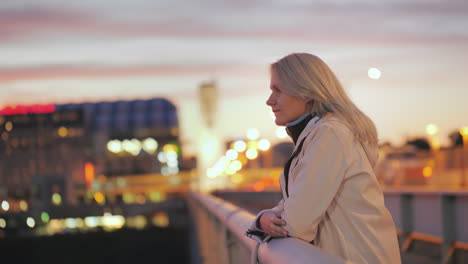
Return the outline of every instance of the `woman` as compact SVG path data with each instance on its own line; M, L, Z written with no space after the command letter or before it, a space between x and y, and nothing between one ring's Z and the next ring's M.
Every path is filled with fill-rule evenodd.
M280 126L285 126L295 145L295 149L280 178L281 187L283 198L276 207L262 211L257 216L251 227L274 237L295 237L311 243L325 251L356 263L400 263L400 254L397 239L397 235L392 218L384 204L383 194L373 170L378 158L378 142L376 129L373 123L349 98L334 74L319 57L309 54L301 53L288 55L271 65L271 94L266 103L271 107L275 117L275 123Z

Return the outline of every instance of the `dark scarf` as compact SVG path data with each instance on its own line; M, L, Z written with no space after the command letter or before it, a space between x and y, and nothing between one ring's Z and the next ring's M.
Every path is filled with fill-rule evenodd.
M295 145L297 144L297 141L300 135L308 123L314 116L312 114L308 114L303 120L302 119L299 123L288 126L287 124L286 130L288 134L293 140ZM290 124L295 123L295 121L291 122L290 123ZM301 115L301 117L299 119L303 117Z

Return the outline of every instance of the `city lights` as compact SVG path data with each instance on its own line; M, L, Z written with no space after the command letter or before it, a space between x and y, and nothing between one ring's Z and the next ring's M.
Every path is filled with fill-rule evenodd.
M43 223L48 223L50 219L49 214L46 212L41 212L41 219Z
M7 224L5 219L1 218L0 219L0 228L5 228Z
M59 136L63 138L67 136L68 134L68 130L67 128L62 126L62 127L59 128L57 132Z
M3 201L2 202L1 206L4 211L8 211L10 207L9 202L5 200Z
M118 153L122 151L123 149L121 142L118 140L112 140L107 143L107 148L110 152L114 153Z
M244 141L240 140L239 140L235 142L234 143L234 148L237 152L241 152L245 151L245 150L247 147L246 143Z
M258 148L263 151L267 151L270 147L270 143L269 140L265 139L261 139L258 144Z
M256 149L248 149L246 152L246 157L251 160L255 159L256 157L257 159L258 153Z
M31 228L34 228L36 224L34 219L32 217L28 217L26 221L27 226Z
M368 73L368 77L371 79L376 79L374 80L380 79L381 75L381 71L379 69L372 67L370 69L369 67Z
M28 209L28 203L26 201L22 200L19 202L19 206L22 211L27 211Z
M427 166L423 168L423 175L426 179L427 178L431 177L433 172L432 167L428 166Z
M226 152L226 156L229 160L233 160L237 159L238 156L238 152L236 150L230 149Z
M259 129L252 128L247 130L247 139L252 140L257 140L259 138L260 134L261 133L257 130Z
M60 205L62 202L62 198L60 194L56 193L55 192L52 196L52 203L55 205Z
M146 138L143 142L142 144L143 148L144 151L150 154L154 154L156 151L158 146L158 142L155 139L151 138Z
M5 123L5 129L7 132L11 132L13 128L13 125L11 121L9 121Z

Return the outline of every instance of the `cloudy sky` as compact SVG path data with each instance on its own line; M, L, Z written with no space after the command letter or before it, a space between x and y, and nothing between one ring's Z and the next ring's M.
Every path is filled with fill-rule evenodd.
M276 129L265 101L269 91L268 64L292 52L308 52L318 55L333 68L356 104L375 121L382 141L390 141L398 145L409 137L424 135L426 124L435 123L440 127L440 139L446 143L448 133L468 124L468 4L466 0L317 0L313 1L293 0L241 0L219 1L212 0L160 1L126 0L86 0L74 1L54 0L0 1L0 107L14 104L75 102L146 98L161 96L168 98L178 106L180 117L183 141L189 151L194 151L201 117L197 93L199 84L214 79L219 87L217 131L223 139L242 136L248 128L257 127L263 137L274 139ZM370 67L377 67L383 72L380 80L368 79L367 72Z

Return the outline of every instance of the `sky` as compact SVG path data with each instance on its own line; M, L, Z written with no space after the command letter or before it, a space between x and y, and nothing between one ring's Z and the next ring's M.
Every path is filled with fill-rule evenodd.
M448 134L468 124L468 2L464 0L317 0L313 1L295 0L240 0L218 1L213 0L157 1L82 0L78 1L50 0L0 1L0 107L16 104L90 102L109 100L128 100L161 97L169 98L178 108L182 141L188 153L195 152L202 120L197 88L204 82L213 81L217 84L219 95L216 104L216 133L224 140L245 136L246 129L257 128L262 136L275 142L276 126L265 103L269 93L269 64L292 52L309 52L321 57L335 72L352 99L376 124L381 142L388 141L398 145L413 137L424 136L426 125L433 123L439 126L439 137L443 144L448 144ZM383 73L379 80L369 79L367 73L370 67L377 67Z

